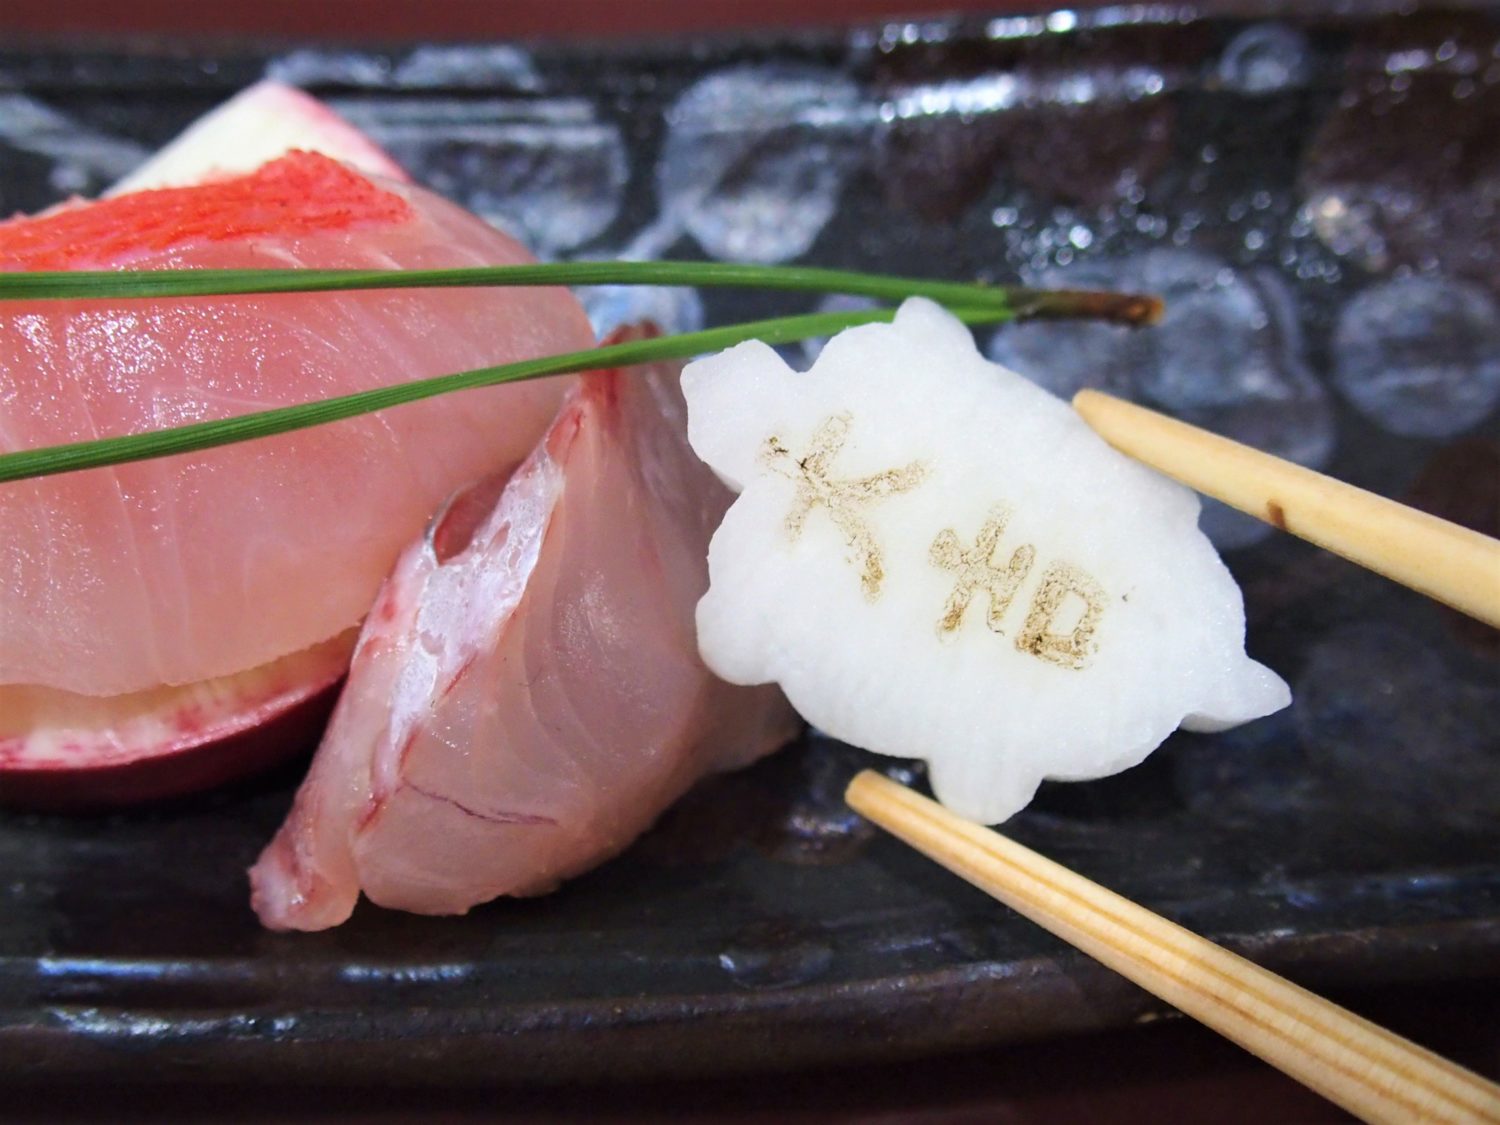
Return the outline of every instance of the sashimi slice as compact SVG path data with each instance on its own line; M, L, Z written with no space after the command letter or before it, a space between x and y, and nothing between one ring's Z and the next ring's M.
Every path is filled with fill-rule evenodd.
M686 446L686 414L673 367L645 373L601 372L584 377L539 447L502 488L493 480L461 494L400 559L363 630L344 695L290 815L251 873L254 908L269 928L317 930L346 920L362 891L377 904L423 913L459 913L502 894L537 894L619 852L702 775L747 764L790 738L797 721L776 689L731 687L709 674L697 654L693 608L707 587L706 545L731 496Z
M381 148L327 106L299 90L273 80L264 80L246 89L197 120L142 165L113 185L105 194L110 196L156 188L187 186L250 172L292 150L316 152L347 163L363 173L407 181L405 171Z
M93 695L120 695L212 679L263 666L333 638L360 621L399 550L453 488L522 457L546 426L568 384L554 380L450 396L312 430L204 453L0 486L0 682ZM222 416L591 345L592 335L577 301L561 289L407 291L154 301L8 303L0 307L0 450L22 449ZM297 152L246 176L197 187L142 192L0 225L0 269L203 267L436 267L531 261L516 242L421 188L372 180L326 157Z

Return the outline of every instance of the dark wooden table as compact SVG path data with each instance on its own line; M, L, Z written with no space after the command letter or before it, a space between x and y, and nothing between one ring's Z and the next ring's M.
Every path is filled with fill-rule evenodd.
M67 0L9 0L0 7L0 31L95 36L128 33L225 36L326 37L342 39L488 39L522 37L631 37L712 30L754 29L833 24L892 16L992 10L1017 5L976 0L652 0L636 3L613 3L596 0L441 0L434 4L410 0L259 0L245 4L207 4L184 0Z

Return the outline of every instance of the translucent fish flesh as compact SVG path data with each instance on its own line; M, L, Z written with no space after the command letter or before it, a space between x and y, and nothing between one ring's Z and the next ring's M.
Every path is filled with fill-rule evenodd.
M106 194L115 195L163 187L193 186L210 180L247 173L293 150L315 152L343 161L363 173L406 181L406 172L376 144L323 103L295 88L270 79L251 85L196 121L139 167L117 182Z
M600 372L583 378L540 445L507 481L492 479L459 494L399 560L363 630L344 695L290 815L251 873L254 909L271 928L315 930L346 920L361 891L377 904L424 913L458 913L502 894L537 894L619 852L703 774L744 765L787 740L797 723L775 688L735 688L713 677L697 654L693 608L707 586L707 543L731 496L689 450L675 369L646 373Z
M230 676L330 640L360 621L399 551L453 488L525 456L556 410L567 383L546 381L450 396L299 433L195 454L0 486L0 683L92 695L118 695ZM154 301L8 302L0 307L0 450L17 450L214 418L591 345L592 333L578 303L563 289L449 290ZM297 152L245 176L196 187L140 192L0 224L0 269L263 267L430 267L507 264L532 260L519 244L421 188L368 178L323 156Z

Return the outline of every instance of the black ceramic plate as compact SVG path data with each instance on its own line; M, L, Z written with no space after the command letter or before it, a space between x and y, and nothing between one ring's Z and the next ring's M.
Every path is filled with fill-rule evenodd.
M1127 339L1107 328L1027 328L985 336L987 349L1059 389L1102 384L1386 493L1496 532L1500 393L1500 29L1484 14L1342 20L1182 20L1143 10L884 28L840 38L589 52L414 48L383 52L0 54L0 211L30 209L107 183L200 112L268 71L327 96L435 186L521 233L545 254L751 257L948 275L1147 286L1166 291L1172 310L1163 329ZM703 786L620 860L541 900L492 904L462 919L420 919L362 907L349 925L317 936L264 933L249 912L243 872L289 806L293 774L175 807L90 819L0 815L0 1075L437 1082L676 1074L901 1056L1125 1023L1160 1005L847 814L838 795L862 754L812 739L747 772ZM1008 829L1045 853L1316 988L1493 977L1500 959L1500 699L1495 633L1293 540L1211 507L1204 518L1246 591L1250 650L1294 684L1293 709L1223 737L1177 736L1137 770L1099 783L1049 787ZM806 306L791 297L591 292L600 323L650 312L675 327Z

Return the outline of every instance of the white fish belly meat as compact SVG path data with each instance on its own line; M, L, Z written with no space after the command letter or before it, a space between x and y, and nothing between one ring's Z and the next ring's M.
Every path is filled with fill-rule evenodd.
M797 723L779 690L729 686L708 672L697 653L693 608L707 586L706 545L731 496L689 450L675 369L645 373L602 372L584 377L539 447L502 486L492 480L461 494L400 559L367 621L344 695L288 819L251 872L254 907L265 925L280 929L322 929L347 919L361 890L377 904L424 913L459 913L502 894L537 894L619 852L702 775L743 765L788 740Z
M927 759L938 799L974 820L998 823L1023 807L1043 779L1086 780L1138 763L1178 725L1215 730L1285 707L1290 693L1277 675L1245 656L1241 592L1198 526L1195 494L1113 451L1062 402L979 354L966 327L933 304L915 299L903 305L893 324L853 328L832 340L809 373L793 373L770 348L753 342L690 365L684 376L693 448L740 494L711 543L711 586L697 611L701 650L709 666L733 683L781 685L802 716L835 736L878 753Z

